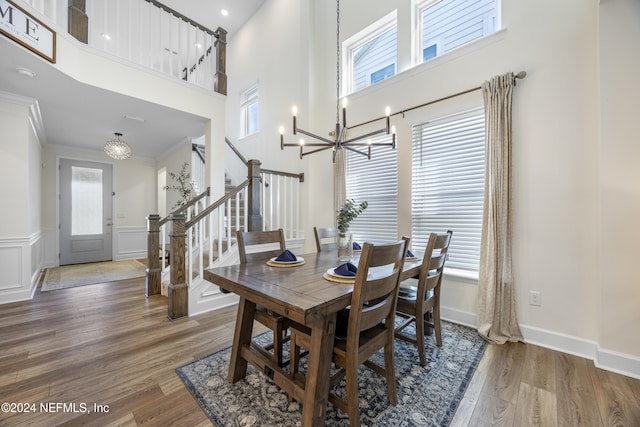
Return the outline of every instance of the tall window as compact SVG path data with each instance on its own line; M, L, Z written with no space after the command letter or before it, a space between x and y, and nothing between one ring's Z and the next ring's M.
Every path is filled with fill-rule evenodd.
M428 0L417 3L418 28L420 33L419 42L419 58L424 62L443 53L456 48L491 33L495 32L498 28L498 0Z
M361 244L364 241L375 243L398 241L397 213L398 209L397 195L398 191L398 178L397 151L388 147L371 147L371 161L365 156L348 151L347 157L346 180L346 188L347 198L353 198L357 203L368 201L368 208L350 224L350 231L353 235L354 240ZM384 135L372 138L372 142L391 142L391 135ZM357 147L364 151L367 147Z
M484 110L480 108L414 126L412 137L412 248L425 248L429 233L453 230L447 266L452 268L477 272L479 268L479 260L484 194L485 126Z
M241 109L241 122L240 137L242 138L257 133L259 130L259 116L258 87L257 83L241 93L240 105Z
M397 32L396 13L394 12L368 27L344 43L344 50L346 57L345 69L347 70L347 85L346 92L351 93L372 85L396 74L397 70Z

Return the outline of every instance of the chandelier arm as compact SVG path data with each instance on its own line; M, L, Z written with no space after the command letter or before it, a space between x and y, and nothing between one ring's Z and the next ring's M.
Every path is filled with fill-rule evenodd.
M343 141L343 144L347 144L361 140L365 138L384 133L388 133L386 129L385 127L385 129L381 129L362 135Z
M370 153L366 153L364 152L351 147L345 146L343 146L343 148L348 150L370 158Z
M333 145L336 142L328 139L304 130L299 128L296 129L297 132L313 138L319 140L320 140ZM308 145L310 144L306 144L304 145Z
M301 156L305 156L306 155L311 154L333 148L333 146L327 146L325 147L301 153Z
M316 143L311 143L305 142L304 144L294 143L284 143L283 146L286 147L319 147L334 148L335 144L333 142L329 144L329 143L320 142Z

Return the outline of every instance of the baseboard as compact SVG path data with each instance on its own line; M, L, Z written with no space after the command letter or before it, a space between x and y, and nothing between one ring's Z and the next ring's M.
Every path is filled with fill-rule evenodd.
M588 359L593 361L596 367L627 376L640 379L640 358L631 355L600 348L597 342L573 336L521 324L520 328L526 343L531 344Z
M520 327L525 343L534 345L592 360L596 367L640 380L640 358L632 355L601 348L597 342L539 328L521 324ZM448 321L477 329L477 314L441 306L441 318Z

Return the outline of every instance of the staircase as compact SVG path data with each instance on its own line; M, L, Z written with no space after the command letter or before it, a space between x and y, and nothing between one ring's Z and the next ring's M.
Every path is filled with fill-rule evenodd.
M175 319L214 310L237 303L237 295L222 293L218 287L204 279L204 269L208 268L235 264L239 262L235 236L237 231L284 229L288 248L301 251L304 241L303 234L299 231L298 206L293 206L299 192L299 186L303 181L303 175L267 170L261 172L259 160L248 161L248 179L235 187L230 179L225 179L225 195L217 201L212 200L208 189L162 220L156 213L148 216L148 241L149 267L147 271L146 295L166 294L168 298L168 318ZM163 254L169 249L169 264L165 257L158 258L158 253ZM268 205L263 199L269 199Z

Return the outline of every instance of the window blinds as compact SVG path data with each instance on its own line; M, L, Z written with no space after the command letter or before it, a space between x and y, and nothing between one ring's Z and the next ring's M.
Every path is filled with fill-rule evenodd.
M437 120L413 126L412 141L412 248L419 251L426 247L429 233L452 230L453 234L447 262L447 267L478 272L483 209L485 142L485 124L483 107Z
M357 203L368 201L368 208L357 218L351 223L350 231L353 235L354 240L361 244L365 241L373 243L395 242L399 239L397 223L398 217L398 204L397 200L398 184L397 150L387 147L371 147L371 161L365 156L347 151L346 188L347 198L353 198ZM371 140L375 142L391 142L391 135L383 135ZM364 151L368 147L357 147Z

